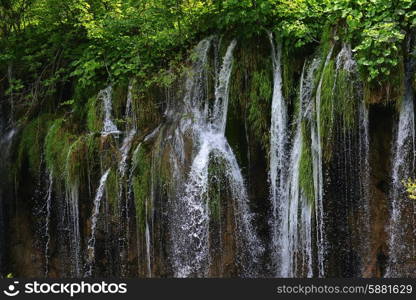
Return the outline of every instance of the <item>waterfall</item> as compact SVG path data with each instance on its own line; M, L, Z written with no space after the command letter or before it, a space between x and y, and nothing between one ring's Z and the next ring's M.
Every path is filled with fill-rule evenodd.
M308 199L305 194L305 192L301 189L300 193L301 209L301 238L300 249L303 254L301 257L302 265L300 269L300 276L311 278L314 274L314 258L313 243L312 239L314 230L312 226L314 212L314 208L316 205L316 198ZM306 63L305 64L302 72L300 86L300 109L297 127L297 133L302 130L302 122L309 122L312 120L313 104L312 93L314 88L315 76L321 61L320 59L314 58L310 64L305 75ZM304 147L308 147L307 143L303 140L303 136L302 134L298 141L302 146L302 151ZM298 168L300 168L300 162L298 162Z
M6 202L9 197L8 197L7 193L8 189L7 182L8 182L7 177L9 173L10 168L9 164L10 160L10 153L13 141L18 131L16 128L13 128L7 132L3 132L4 128L0 128L0 193L0 275L5 270L3 265L6 251L5 244L6 232L6 228L5 211L3 211ZM0 116L0 118L4 116Z
M91 220L91 236L88 242L88 262L89 268L85 275L88 277L92 275L92 270L95 259L95 248L96 234L96 230L100 208L101 201L104 194L106 181L111 170L112 169L108 169L102 176L100 180L99 186L96 192Z
M136 130L137 123L133 111L133 82L132 79L129 83L127 93L126 105L125 112L125 118L129 118L131 119L129 123L128 121L126 128L126 131L130 131L132 128L133 126Z
M371 219L370 200L371 196L370 177L370 163L369 159L370 153L369 120L369 112L363 98L358 107L359 119L359 167L361 175L359 179L360 198L362 214L359 223L361 227L362 239L360 252L363 257L365 262L369 261L371 230Z
M119 224L119 232L120 252L122 276L125 276L124 272L127 264L126 259L129 251L130 223L129 205L130 201L129 194L129 187L126 186L126 174L128 163L127 163L132 145L136 134L136 123L133 117L132 102L132 82L130 82L128 86L125 114L124 117L127 121L122 144L119 150L121 157L118 164L119 188L119 215L120 219ZM131 184L129 180L127 184Z
M300 90L298 100L298 112L295 118L295 135L288 156L288 160L289 164L284 165L285 149L281 149L280 157L277 160L278 153L271 153L270 173L281 174L279 179L280 185L274 185L278 190L274 195L277 199L271 199L275 200L273 208L279 211L274 211L272 223L272 232L274 235L272 240L274 253L272 255L276 264L276 276L281 277L312 277L313 273L312 225L313 207L313 199L307 199L305 192L301 189L300 182L301 157L303 147L306 147L306 141L303 141L302 124L306 119L310 119L312 101L311 100L315 72L319 64L319 60L314 60L307 69L304 64L300 80ZM280 137L273 133L271 138L271 145L276 144L276 140ZM279 95L278 99L273 98L273 101L282 101L281 92L272 95ZM285 135L279 139L286 140L287 132L280 132ZM281 90L281 83L273 88ZM276 118L276 114L281 112L275 111L271 118ZM280 166L276 163L280 160ZM273 132L273 126L270 131ZM273 186L273 180L270 184ZM287 171L283 171L286 167Z
M311 95L313 84L313 76L318 64L315 59L309 67L305 78L306 63L301 73L299 100L299 112L296 121L296 132L291 152L289 173L288 178L288 192L284 193L289 197L290 206L288 235L289 239L289 250L283 251L291 258L287 261L291 264L283 264L281 271L281 277L312 277L313 273L312 228L313 199L308 199L305 194L300 185L301 153L304 147L306 147L306 141L303 141L302 126L307 108L311 102ZM282 260L284 258L282 253Z
M333 146L332 152L334 152L333 159L337 165L339 174L335 175L339 185L343 185L343 189L336 192L338 202L344 203L342 207L338 206L341 211L345 212L344 222L339 215L339 227L345 222L343 230L349 238L350 249L344 253L349 256L351 261L345 271L347 276L360 275L369 261L370 244L370 195L369 139L369 129L368 110L364 98L361 83L358 82L359 75L350 44L343 43L342 47L336 58L336 86L347 80L348 87L343 86L345 90L352 89L353 93L344 90L345 96L340 99L338 94L334 100L354 107L353 126L344 108L342 115L337 117L338 121L337 141L338 145ZM343 244L348 242L344 239L340 238L338 243ZM361 267L359 262L357 255L361 258ZM352 228L347 223L353 224Z
M323 201L324 193L322 149L322 140L320 124L321 124L321 96L323 79L321 75L316 92L314 111L316 120L311 127L312 154L313 170L313 176L315 196L315 208L316 230L318 253L318 271L319 277L325 277L325 267L324 263L326 252L325 226L324 223L324 212ZM332 45L327 55L323 68L327 66L330 61L334 47L333 45Z
M273 85L272 110L271 117L270 140L270 179L272 207L272 235L273 255L280 255L274 259L280 270L277 275L281 277L286 277L292 275L289 269L292 265L293 261L293 257L291 252L295 236L290 234L289 231L294 225L290 219L290 206L293 205L292 210L297 204L298 198L290 200L286 193L287 173L285 169L287 165L286 161L287 155L286 151L287 139L287 110L285 101L282 94L281 55L281 47L280 42L275 50L275 44L272 33L268 33L272 51L271 55L274 71L273 76L274 80ZM295 163L299 153L293 153L291 159L291 163ZM299 134L297 143L301 135ZM297 179L293 178L294 182Z
M45 230L45 235L46 239L44 251L45 263L45 278L49 277L48 276L49 270L49 246L51 237L50 232L51 207L51 203L53 192L53 175L51 171L49 174L49 185L48 190L46 196L46 209Z
M111 85L106 88L100 91L98 95L98 98L102 100L104 113L104 117L102 134L105 135L112 134L116 134L120 133L116 126L113 122L112 117L112 96L113 90Z
M272 35L269 34L272 51L272 58L274 69L274 84L273 89L270 146L270 177L272 208L272 257L275 264L278 277L312 276L312 230L311 226L312 208L300 187L300 171L301 153L303 145L302 130L302 121L305 104L309 104L309 100L313 82L312 76L317 64L312 64L309 77L304 79L305 67L303 68L300 85L299 110L296 120L296 131L290 153L287 153L288 138L287 113L286 104L282 94L281 55L281 45L279 44L276 51Z
M287 179L287 189L280 196L280 208L284 210L280 212L282 217L278 243L280 247L280 253L281 257L280 262L280 272L279 277L292 277L296 274L297 264L298 244L300 241L300 236L298 236L298 229L302 228L298 218L298 213L300 209L300 205L299 172L302 142L301 127L301 121L298 119L296 133L290 157L289 173Z
M66 188L66 203L68 207L67 209L70 229L70 240L71 254L73 262L73 271L75 277L79 277L81 273L80 272L81 256L80 258L81 248L79 224L79 206L78 208L79 200L79 184L77 183Z
M210 118L208 118L209 108L206 102L202 105L203 95L195 93L195 86L201 78L207 61L208 41L204 40L197 48L199 60L196 64L197 69L194 76L197 82L187 81L187 93L185 100L192 96L192 110L195 120L191 125L196 144L195 155L193 159L178 209L181 221L174 242L175 264L175 277L187 277L192 276L203 277L207 275L210 260L209 229L209 197L208 193L209 181L209 164L214 160L220 160L223 164L226 178L234 201L235 221L238 234L240 251L251 258L246 260L254 265L262 249L251 223L252 219L248 204L248 198L243 177L236 160L235 156L224 135L227 117L229 82L232 68L233 56L233 51L236 45L235 39L230 44L223 59L221 68L217 77L217 83L215 91L215 99ZM246 272L249 277L252 270L251 265Z
M285 191L287 175L286 174L286 159L287 155L286 151L287 139L287 110L285 101L282 94L281 59L281 44L275 50L275 44L272 33L268 33L272 51L272 60L274 71L274 75L271 121L270 136L270 174L269 172L272 209L272 218L271 222L272 226L272 254L274 262L281 270L279 275L284 276L287 271L288 266L283 266L287 261L282 257L287 257L288 246L289 241L285 238L288 236L288 223L289 203L284 195Z
M151 264L150 244L150 234L149 227L147 219L146 220L145 236L146 248L146 261L147 271L147 275L150 279L152 277Z
M132 144L134 138L136 134L136 130L133 128L127 132L125 137L120 148L121 158L118 165L118 170L120 174L121 178L124 178L126 172L127 166L127 161Z
M224 57L223 60L221 69L217 78L217 85L215 91L215 101L213 111L212 121L212 125L217 129L224 134L226 125L228 107L229 97L229 82L231 74L232 69L233 57L233 51L236 45L236 40L233 40L230 44Z
M197 202L200 199L194 199L189 194L182 197L184 198L175 201L172 227L174 238L172 242L174 271L176 277L186 277L201 270L202 266L202 260L206 259L207 254L207 249L205 243L207 238L200 235L205 233L204 227L206 223L207 214L204 206L199 203L187 203L193 201ZM205 78L208 59L208 53L213 39L209 38L201 41L196 47L194 51L196 59L193 63L192 72L192 76L188 76L185 85L186 91L183 102L188 113L196 117L195 122L202 122L201 119L206 118L206 114L201 115L200 110L204 109L207 112L205 107L201 109L204 94ZM174 132L174 145L170 160L172 162L173 170L174 185L179 187L183 185L180 174L182 173L180 166L183 162L184 156L184 144L182 135L188 128L193 126L190 120L182 120L181 125L176 128ZM193 228L189 227L191 223L197 223L197 227ZM190 188L186 187L186 193L191 193ZM181 191L177 191L179 198L182 198ZM167 114L168 115L173 115L173 108ZM199 202L203 202L201 198Z
M386 277L405 277L414 276L414 270L415 266L414 259L416 256L415 241L415 201L407 197L403 183L406 180L414 176L415 166L415 140L414 97L412 87L412 71L414 62L410 60L405 64L405 93L401 102L397 132L394 145L393 152L392 185L391 196L391 211L389 233L389 244L390 252Z

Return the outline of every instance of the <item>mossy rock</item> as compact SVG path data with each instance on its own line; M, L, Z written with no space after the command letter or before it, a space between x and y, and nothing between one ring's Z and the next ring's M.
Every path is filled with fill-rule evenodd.
M27 160L29 170L32 175L36 176L39 174L41 166L41 162L43 154L43 148L45 137L47 134L49 128L53 121L53 115L49 114L42 114L35 119L29 122L23 129L20 137L20 141L18 147L18 151L16 164L14 168L17 174L22 167L25 160Z
M103 124L103 117L102 104L98 102L98 98L97 96L93 96L88 100L87 104L87 108L86 121L87 129L91 132L99 132L102 130Z
M46 165L49 171L53 173L55 178L63 179L67 176L66 170L68 155L71 145L77 140L77 136L70 131L67 120L63 118L58 119L54 120L48 131L45 141L44 149Z
M302 120L301 126L302 142L301 155L300 159L299 174L299 184L302 192L305 197L309 202L312 206L315 200L315 195L313 179L313 165L312 160L311 137L310 133L311 131L310 125L307 120Z
M133 193L134 195L136 212L137 224L138 229L141 234L144 234L146 222L146 206L149 214L151 208L150 201L151 175L151 161L149 153L146 150L145 146L139 145L134 152L132 160L133 162L133 168L134 172L132 180Z

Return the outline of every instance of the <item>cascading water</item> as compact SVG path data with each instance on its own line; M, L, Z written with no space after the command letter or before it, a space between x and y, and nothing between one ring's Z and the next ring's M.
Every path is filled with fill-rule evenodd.
M281 277L312 277L313 273L312 225L313 207L313 199L308 199L305 194L300 185L300 174L302 149L306 145L304 140L303 142L302 123L306 119L310 119L311 94L313 89L314 77L315 72L319 64L319 60L314 60L306 70L304 65L301 77L300 86L298 110L298 114L295 120L295 134L289 157L288 172L282 172L278 169L281 175L281 181L286 183L279 187L278 205L279 213L276 217L281 219L271 223L276 227L271 231L278 235L272 241L277 244L274 248L275 253L272 254L277 261L276 276ZM271 163L278 160L272 156L270 167L278 165ZM276 134L271 136L277 138ZM281 85L276 88L281 89ZM282 164L280 168L285 168Z
M4 267L3 264L4 264L5 248L4 249L5 241L5 214L3 210L7 199L8 198L6 193L7 189L6 185L7 181L6 179L10 169L9 162L11 149L14 138L18 131L15 127L6 132L2 132L6 128L0 128L2 131L0 131L0 272L2 272Z
M136 134L136 130L134 129L135 128L131 129L127 132L125 137L120 148L121 158L118 165L118 170L120 174L120 175L122 179L125 175L127 167L127 162L132 144L134 138Z
M132 108L132 97L133 99L132 91L133 89L131 81L128 86L125 114L124 116L127 121L122 144L119 150L121 157L118 165L119 187L119 215L120 219L119 223L120 245L122 272L123 276L126 269L126 258L129 251L130 221L129 207L130 199L128 189L130 188L125 186L126 180L126 173L128 165L129 154L137 131L135 123L136 124Z
M281 57L281 45L279 44L276 51L272 33L269 33L269 37L272 51L272 59L274 71L274 77L270 136L270 183L272 210L272 243L274 262L280 269L277 275L286 276L288 265L284 266L286 260L281 258L287 257L288 245L287 236L288 212L289 214L288 203L284 196L287 176L286 171L286 161L287 155L286 151L287 141L287 110L285 101L282 94Z
M361 84L357 80L358 76L357 65L354 59L350 45L344 43L336 58L335 83L338 93L334 95L333 106L344 105L342 110L336 116L334 134L335 140L332 150L332 170L331 177L335 178L332 185L332 193L328 198L336 198L336 203L332 205L338 215L337 234L347 236L348 238L341 238L331 243L338 243L337 249L349 242L349 250L335 250L342 259L349 260L342 269L344 276L355 276L365 271L362 267L368 262L368 255L370 251L369 237L370 223L370 214L369 203L371 195L369 184L370 177L369 158L368 110L364 98ZM355 224L351 227L347 224Z
M97 98L101 99L103 103L104 117L102 133L103 135L114 134L118 134L119 132L118 128L117 127L113 122L112 117L112 96L113 90L111 85L106 88L100 91Z
M69 230L70 248L72 263L72 276L77 277L81 276L81 255L80 257L81 249L81 240L79 224L79 183L74 183L66 188L66 209L68 221Z
M44 251L45 261L45 278L49 277L48 276L49 270L49 246L51 237L50 232L51 207L51 203L53 194L53 175L51 171L49 174L49 185L48 190L46 196L46 205L45 203L46 208L45 229L45 235L46 239Z
M315 206L316 230L318 254L317 256L318 260L318 273L319 277L325 277L325 267L324 263L326 252L325 226L324 223L324 208L323 204L324 192L323 161L321 128L321 97L323 78L321 77L317 88L314 106L315 121L311 127L312 155L314 188L315 194ZM323 68L324 68L328 65L333 52L334 46L332 45L327 55Z
M0 133L0 175L6 177L8 161L17 157L19 170L27 170L34 161L42 169L19 179L18 186L0 188L0 271L4 274L25 269L25 262L10 263L3 235L12 241L11 246L18 248L12 235L16 232L27 234L26 227L12 228L11 223L28 216L23 210L27 202L33 204L33 219L39 219L37 236L23 243L36 245L35 259L40 265L35 276L120 276L170 277L255 276L300 277L414 276L416 251L415 202L407 198L403 181L415 175L415 132L411 66L406 64L405 92L394 138L390 187L384 184L388 179L384 165L370 173L370 165L382 161L390 137L385 137L377 125L379 109L387 113L391 108L364 103L364 91L350 45L333 40L325 57L305 61L303 69L299 68L302 57L287 68L282 62L282 46L270 35L261 38L253 53L248 47L238 47L235 40L221 47L219 38L214 36L201 41L196 48L183 90L178 85L184 77L178 76L171 87L154 86L150 90L132 80L128 85L124 116L126 124L117 128L113 115L112 86L108 87L97 94L103 119L98 133L76 126L62 126L63 149L72 153L67 162L79 165L78 176L50 173L46 181L44 138L49 123L54 121L53 114L46 114L45 125L39 121L22 136L32 138L39 144L40 164L24 140L14 144L17 129ZM389 194L391 203L388 243L390 250L385 252L385 233L383 229L385 194ZM22 186L30 176L45 184L43 189L36 188L36 197L24 197L32 186ZM253 224L270 247L266 254ZM298 93L289 85L299 80ZM0 129L8 130L6 122L0 122ZM138 119L148 114L151 121ZM134 95L136 87L144 91ZM2 206L13 211L3 213ZM251 209L259 213L255 219ZM92 212L84 209L92 205ZM386 138L385 145L378 140Z
M95 251L96 231L97 225L100 209L101 201L104 195L105 187L106 182L111 169L108 169L102 176L100 180L99 186L96 192L93 210L91 218L91 236L88 242L88 246L87 251L88 255L87 259L88 269L85 275L88 277L92 275L92 271L95 260Z
M222 63L215 92L215 99L211 116L207 104L200 103L203 99L202 95L194 93L194 82L187 80L187 94L184 99L192 97L191 101L192 105L190 109L193 113L194 121L191 125L194 138L196 142L195 155L193 159L183 195L179 198L180 204L179 210L181 223L178 229L178 235L175 235L174 247L175 259L175 277L207 276L210 260L209 229L209 197L208 193L209 181L209 165L213 158L220 159L223 163L226 178L234 201L235 217L236 226L238 233L240 251L251 258L246 260L254 264L262 250L260 243L252 227L252 216L249 210L247 193L242 175L234 155L224 135L227 117L229 81L231 73L233 57L233 51L237 42L233 40L228 47ZM197 65L199 74L203 73L211 40L204 40L197 48L199 59ZM250 276L252 271L252 266L246 266L245 275ZM201 79L202 75L195 75L196 80Z
M409 59L406 63L405 68L405 91L400 108L397 132L394 145L393 152L392 185L391 196L391 212L389 234L389 248L390 248L388 265L386 277L413 277L416 266L414 259L416 256L415 213L416 209L414 200L407 197L403 183L406 180L414 176L415 168L415 129L414 106L414 95L412 87L412 78L414 70L414 63L413 59Z

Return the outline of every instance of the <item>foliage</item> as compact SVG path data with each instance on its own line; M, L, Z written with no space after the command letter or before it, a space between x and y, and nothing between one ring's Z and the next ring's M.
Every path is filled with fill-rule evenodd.
M388 0L207 0L146 0L135 2L127 0L71 0L67 1L51 0L9 0L1 2L0 7L0 71L5 74L11 70L6 90L27 107L40 104L38 100L46 96L61 95L50 99L53 103L69 101L58 91L68 87L69 82L76 81L79 86L101 88L109 81L114 83L136 77L144 82L171 83L173 75L170 71L173 61L182 61L184 52L202 36L218 32L246 37L262 34L267 30L275 32L288 48L299 47L318 42L328 27L337 26L336 39L342 38L352 44L357 57L359 68L364 78L373 84L387 82L390 76L394 76L399 68L405 40L416 28L416 3L411 0L392 1Z
M333 24L343 24L343 31L344 38L351 41L355 46L354 50L357 55L359 67L367 81L375 83L383 83L388 82L390 77L398 66L400 62L400 57L404 49L404 42L406 35L410 35L416 27L416 2L409 0L392 1L388 0L332 0L330 5L327 8L327 13L330 19Z

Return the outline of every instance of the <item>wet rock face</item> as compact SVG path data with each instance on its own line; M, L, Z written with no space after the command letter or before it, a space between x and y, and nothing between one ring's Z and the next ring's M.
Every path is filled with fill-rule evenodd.
M280 266L276 265L276 241L286 241L291 258L286 275L318 277L322 271L326 277L382 277L386 275L390 258L388 225L391 219L392 161L397 112L393 105L370 104L366 109L359 106L362 100L359 88L353 91L355 104L349 117L338 111L337 103L350 96L336 89L335 75L340 82L342 66L354 67L348 46L337 44L327 56L327 62L302 58L281 57L281 71L272 59L270 40L265 36L252 41L239 41L236 45L224 38L221 45L215 36L204 40L197 46L194 60L189 63L189 71L169 88L153 87L137 96L134 86L114 87L113 95L100 93L104 111L103 120L95 120L100 130L93 134L85 133L79 165L82 180L76 190L79 215L74 224L69 206L66 180L56 181L53 188L49 219L49 240L45 233L47 215L45 209L48 181L46 172L37 178L30 174L28 163L23 162L18 186L4 184L5 172L1 171L0 206L0 273L24 277L41 277L46 275L53 278L74 276L73 229L79 225L79 276L108 277L202 277L275 276ZM270 177L271 159L271 138L273 89L280 84L281 91L277 97L286 102L285 145L281 173L288 174L287 184L281 188L288 202L278 207L289 210L290 221L273 220ZM100 188L100 179L110 169L101 197L99 209L94 213L94 199ZM321 150L313 136L318 129L330 127ZM316 189L320 187L323 191L322 201L323 215L316 209ZM306 172L299 175L291 165L294 161ZM0 168L4 170L13 157L2 159ZM275 83L276 69L281 72L282 82ZM347 117L353 118L355 126L346 128ZM71 132L70 143L74 143L79 132ZM316 183L318 174L317 165L322 173L322 182ZM125 158L124 172L119 171L120 161ZM367 110L367 123L363 122L361 113ZM368 138L368 153L365 148L363 134ZM322 110L318 109L317 94L321 99ZM138 131L128 140L132 127ZM316 161L320 149L323 162ZM96 243L89 243L93 234ZM323 266L318 265L321 254ZM281 210L276 216L286 215ZM132 109L126 109L128 100ZM317 114L325 121L321 124Z
M389 221L389 196L391 179L390 175L391 165L391 156L393 137L394 117L395 115L393 106L373 105L370 109L370 137L371 144L370 151L371 173L371 187L370 185L371 199L370 203L371 211L371 244L370 259L368 263L365 267L362 276L365 277L383 277L387 266L388 248L387 242L388 238L386 225Z

